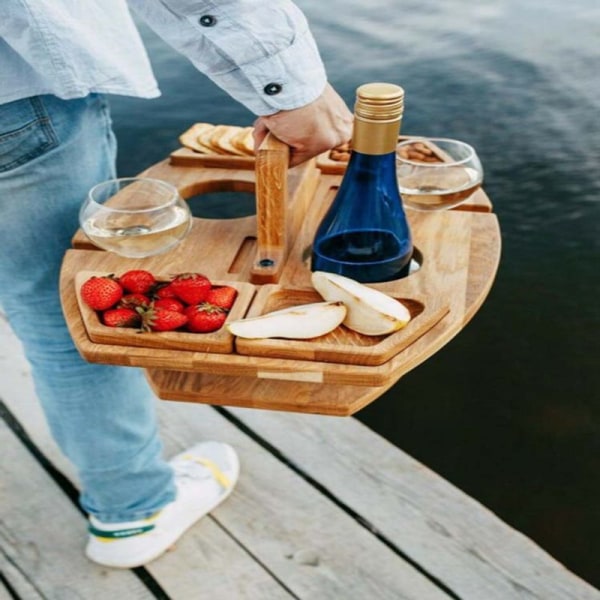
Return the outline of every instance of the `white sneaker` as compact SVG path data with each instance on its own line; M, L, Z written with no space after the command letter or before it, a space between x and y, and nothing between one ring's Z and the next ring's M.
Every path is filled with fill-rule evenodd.
M91 515L89 527L90 536L85 553L90 560L106 566L122 568L134 568L148 563L167 551L183 533L198 520L211 511L230 495L237 481L239 474L239 461L234 449L227 444L209 441L198 444L173 458L170 462L175 471L176 499L149 518L137 521L114 523L103 523Z

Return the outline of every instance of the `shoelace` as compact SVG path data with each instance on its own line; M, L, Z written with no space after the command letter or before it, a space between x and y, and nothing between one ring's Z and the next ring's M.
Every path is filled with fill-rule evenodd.
M231 482L227 476L222 472L215 462L209 459L187 454L181 457L182 460L177 462L174 467L177 474L194 480L212 478L225 489L231 488ZM205 467L199 470L198 465Z

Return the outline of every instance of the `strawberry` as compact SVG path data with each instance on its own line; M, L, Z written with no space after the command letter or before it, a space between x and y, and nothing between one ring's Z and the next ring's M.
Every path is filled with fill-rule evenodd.
M105 310L102 314L102 321L106 326L113 327L136 327L140 322L140 316L135 309L126 307L122 307Z
M134 308L138 306L145 308L150 307L151 301L149 297L143 294L139 293L130 293L124 295L118 303L118 307Z
M196 273L183 273L175 276L171 281L170 286L177 298L189 305L194 305L203 301L212 286L210 280L202 274Z
M157 299L170 298L174 298L176 297L175 293L172 288L170 282L159 282L153 291L153 297Z
M224 309L229 310L232 306L237 295L237 290L230 286L224 285L222 286L215 286L210 289L205 299L206 302Z
M142 329L145 331L153 331L157 332L164 331L171 331L179 328L186 324L188 320L187 316L180 312L168 310L158 307L152 307L146 310L138 309L141 315L142 321Z
M130 270L124 273L119 277L119 281L124 290L133 293L147 294L155 284L156 280L153 274L146 270L138 269Z
M187 330L191 332L200 333L212 332L221 328L225 321L227 316L226 309L206 303L202 303L197 305L187 307L184 312L188 319Z
M117 280L112 276L93 276L84 282L80 289L81 298L89 307L95 310L104 310L112 307L117 304L123 295L123 289Z
M177 312L183 312L185 307L183 303L175 298L159 298L153 302L153 307L160 308Z

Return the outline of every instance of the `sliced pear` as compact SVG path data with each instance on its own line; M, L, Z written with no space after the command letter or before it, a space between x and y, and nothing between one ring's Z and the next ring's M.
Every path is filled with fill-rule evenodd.
M410 320L411 316L409 311L402 303L378 290L367 286L352 279L336 274L316 270L312 275L312 285L325 300L333 302L340 301L347 306L347 314L343 323L348 328L365 335L384 335L403 328Z
M270 338L275 337L293 339L307 339L324 335L332 331L341 324L346 315L347 310L343 302L320 302L295 306L271 312L258 317L243 319L231 322L226 326L233 335L244 338Z

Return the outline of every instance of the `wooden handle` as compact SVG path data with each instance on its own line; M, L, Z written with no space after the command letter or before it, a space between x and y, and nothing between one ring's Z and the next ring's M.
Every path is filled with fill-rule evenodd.
M256 188L257 230L257 251L250 278L253 283L261 284L268 283L275 283L279 280L287 255L287 177L290 149L286 144L269 133L263 141L257 151L255 166Z

